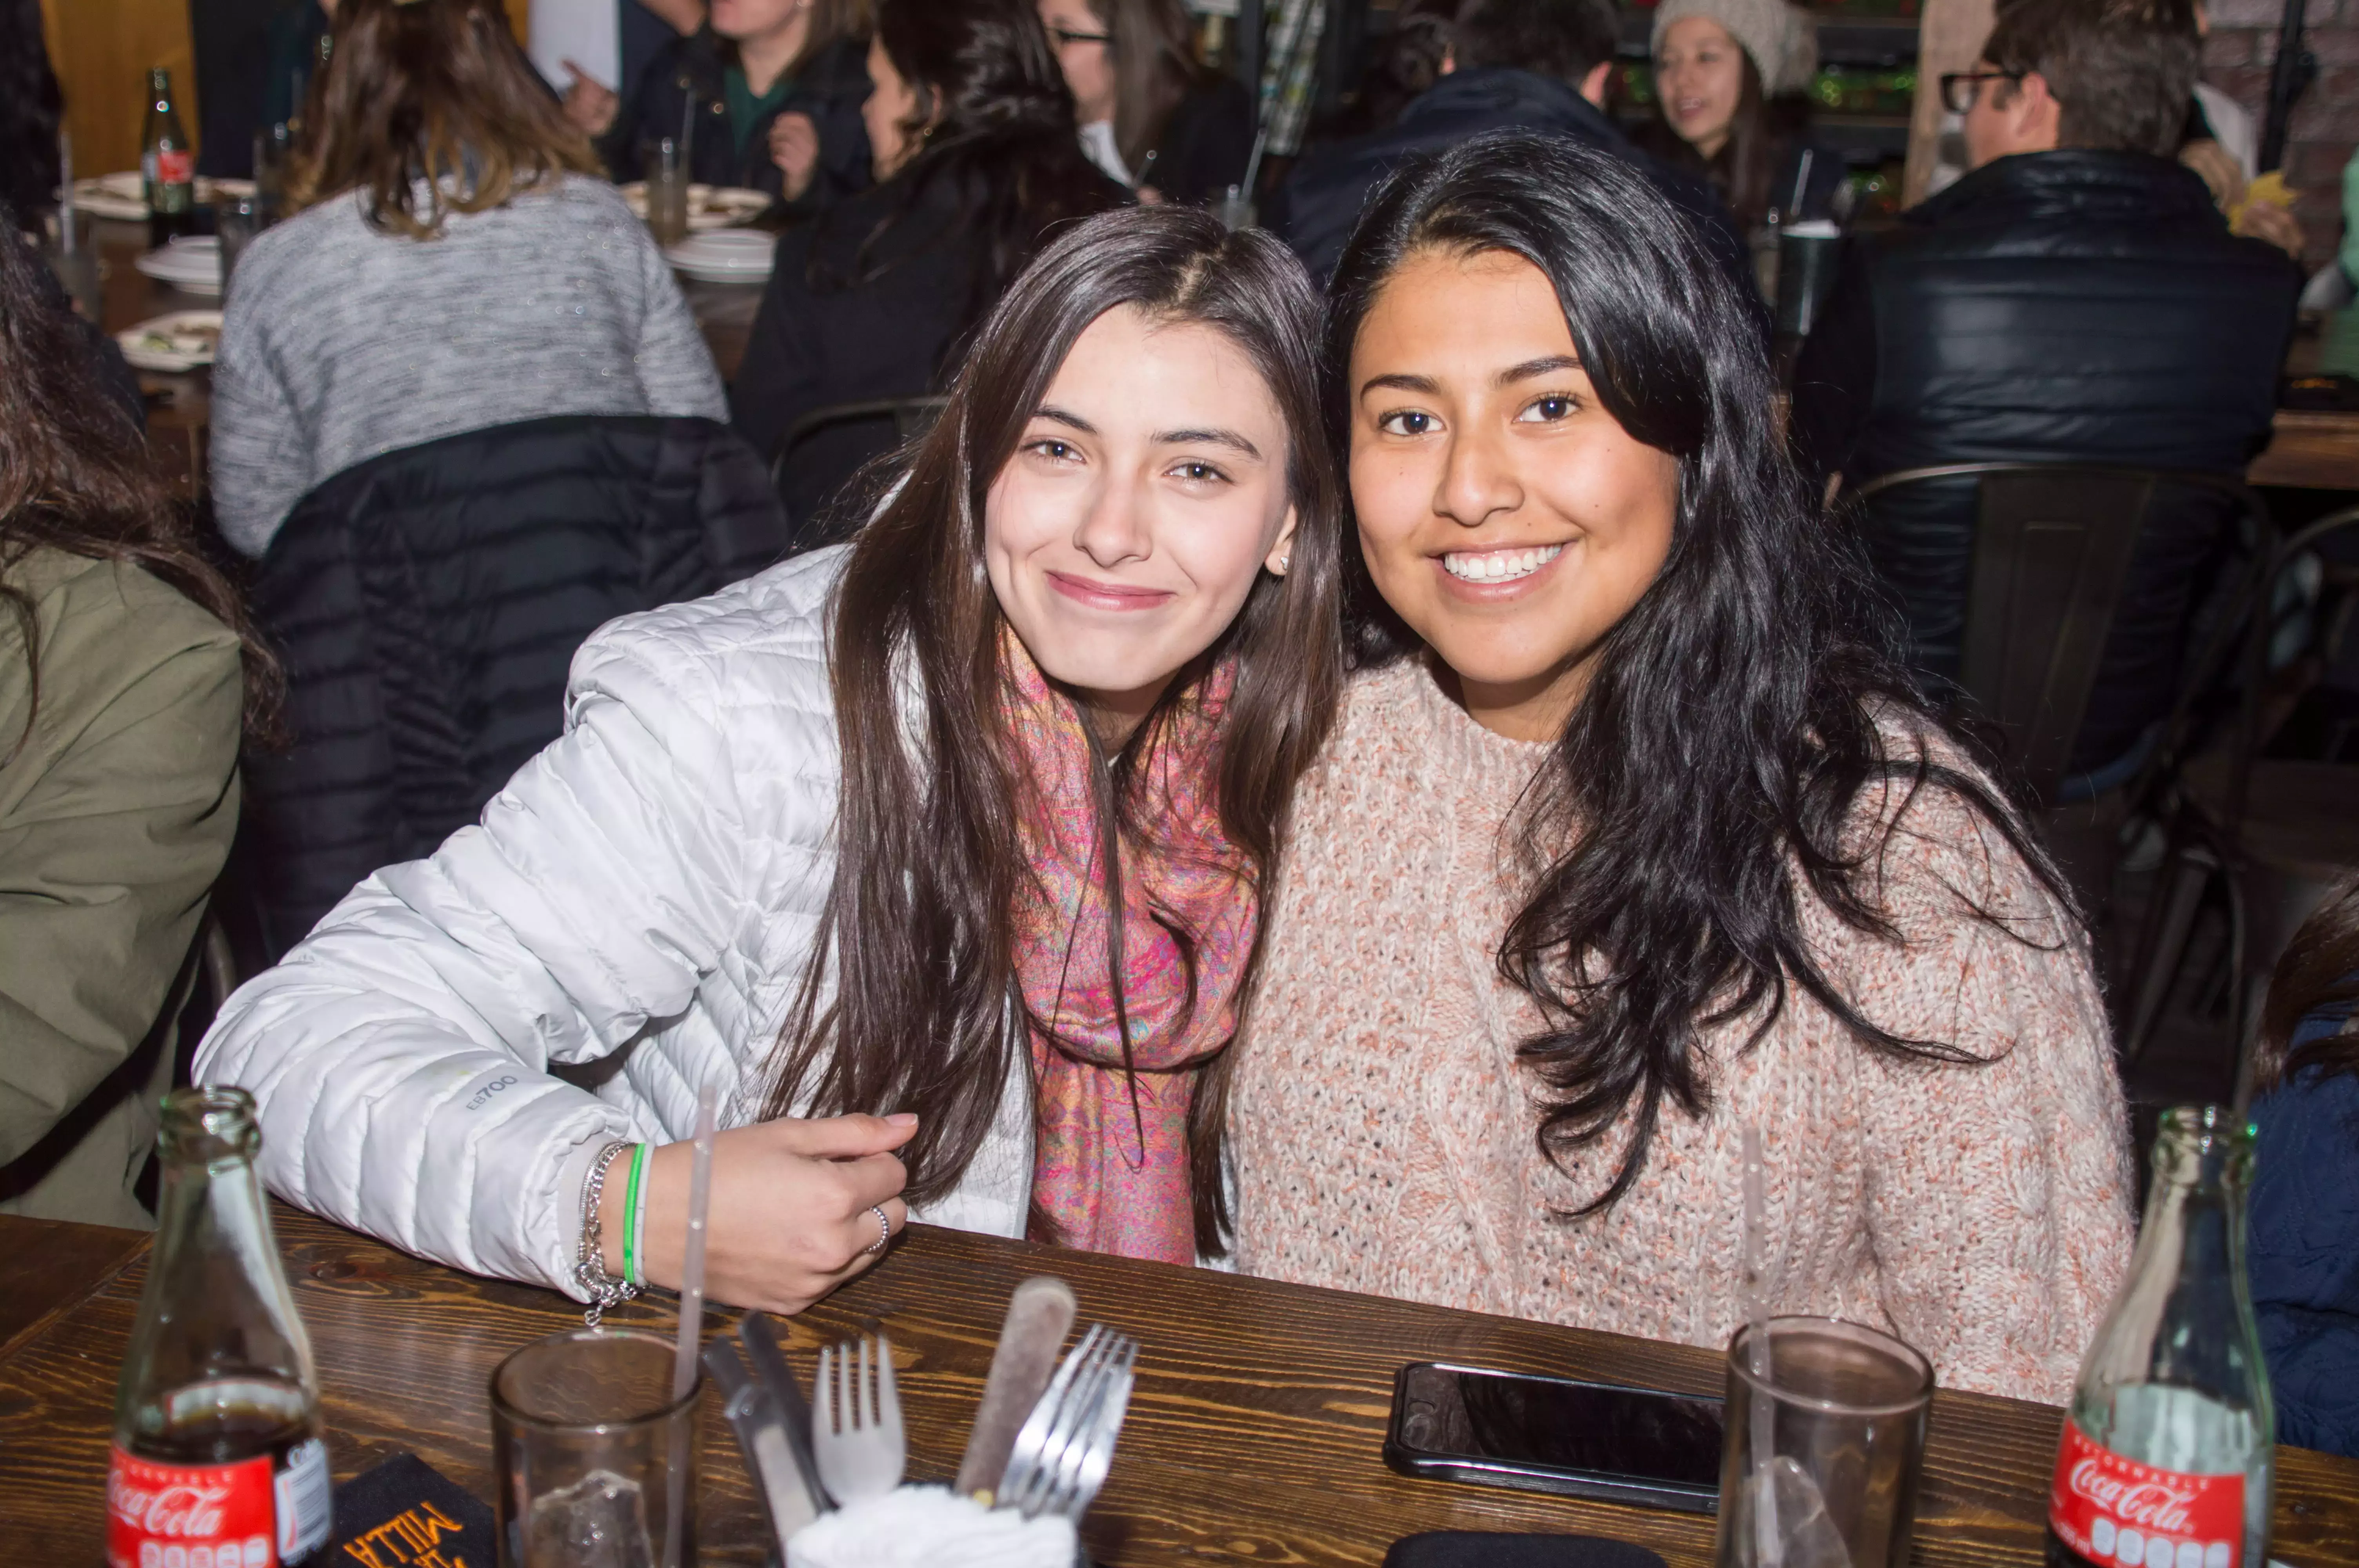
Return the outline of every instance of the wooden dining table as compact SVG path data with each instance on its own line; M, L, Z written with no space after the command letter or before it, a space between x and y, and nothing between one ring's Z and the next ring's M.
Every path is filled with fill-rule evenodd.
M1712 1350L911 1226L872 1271L780 1328L801 1373L818 1345L881 1327L891 1340L908 1438L910 1479L943 1483L955 1472L1010 1292L1026 1276L1054 1273L1072 1285L1084 1320L1104 1322L1141 1341L1136 1389L1108 1481L1082 1532L1093 1560L1105 1566L1229 1563L1311 1568L1379 1563L1395 1539L1436 1529L1552 1532L1609 1537L1649 1546L1676 1568L1699 1568L1712 1560L1713 1521L1701 1516L1408 1477L1388 1470L1380 1454L1396 1370L1429 1358L1708 1394L1723 1390L1723 1357ZM464 1275L282 1206L274 1206L279 1250L318 1362L333 1470L339 1481L408 1450L480 1498L493 1495L487 1384L499 1359L538 1336L580 1324L581 1307L552 1292ZM13 1563L98 1563L113 1394L147 1269L147 1238L135 1233L0 1217L0 1537ZM2052 1406L1943 1390L1934 1399L1912 1557L1919 1568L2040 1563L2047 1492L2062 1413ZM2273 1556L2294 1568L2359 1563L2359 1463L2285 1447L2278 1451ZM766 1530L731 1437L706 1397L700 1485L699 1553L706 1563L759 1563ZM669 1303L625 1305L610 1320L673 1332Z

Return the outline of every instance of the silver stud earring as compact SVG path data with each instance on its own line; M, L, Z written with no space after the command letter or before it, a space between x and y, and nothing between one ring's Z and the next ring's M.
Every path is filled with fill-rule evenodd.
M1285 575L1290 566L1290 556L1281 557L1277 566L1278 575Z

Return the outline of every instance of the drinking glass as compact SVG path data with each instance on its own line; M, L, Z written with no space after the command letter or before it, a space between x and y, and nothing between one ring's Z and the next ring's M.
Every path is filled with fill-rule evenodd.
M648 146L645 158L647 221L659 247L679 243L688 234L690 172L685 160L683 145L679 139L666 136Z
M493 1374L492 1396L499 1556L503 1568L655 1568L662 1560L675 1507L679 1514L680 1568L695 1563L695 1503L699 1458L696 1412L701 1380L682 1399L670 1395L676 1349L671 1340L641 1331L599 1326L551 1335L510 1355Z
M284 214L287 181L292 167L294 135L291 125L282 120L255 133L253 173L263 206L265 226Z
M1834 281L1842 236L1834 222L1812 219L1786 225L1778 237L1775 327L1780 336L1807 337Z
M1715 1563L1723 1568L1906 1568L1934 1378L1925 1357L1888 1334L1837 1319L1792 1315L1767 1321L1771 1375L1765 1380L1753 1371L1754 1326L1742 1327L1731 1342ZM1756 1429L1768 1435L1765 1453L1755 1451ZM1763 1509L1764 1481L1774 1507Z
M88 213L77 208L62 208L52 216L43 251L52 269L80 315L93 324L103 321L103 272Z

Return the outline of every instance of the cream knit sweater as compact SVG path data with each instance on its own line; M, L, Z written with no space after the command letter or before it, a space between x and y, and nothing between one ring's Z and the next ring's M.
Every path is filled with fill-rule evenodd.
M1993 1062L1978 1067L1897 1060L1859 1044L1797 989L1757 1049L1741 1054L1744 1029L1725 1026L1704 1037L1712 1108L1699 1119L1667 1106L1639 1184L1611 1210L1579 1221L1558 1217L1604 1187L1620 1146L1587 1150L1561 1174L1535 1151L1535 1083L1513 1054L1538 1022L1528 999L1498 979L1495 953L1519 900L1500 830L1546 750L1481 730L1414 660L1353 681L1334 739L1301 788L1266 968L1244 1041L1232 1107L1241 1269L1267 1277L1718 1347L1740 1320L1741 1139L1748 1123L1763 1130L1775 1310L1832 1314L1890 1329L1929 1355L1943 1385L2060 1402L2125 1267L2133 1232L2125 1108L2084 946L2000 841L1948 796L1912 805L1886 856L1883 893L1906 946L1876 942L1812 905L1807 927L1826 970L1866 1014L1897 1033L1950 1042ZM2026 945L1969 916L1953 888L2002 911L2053 950Z

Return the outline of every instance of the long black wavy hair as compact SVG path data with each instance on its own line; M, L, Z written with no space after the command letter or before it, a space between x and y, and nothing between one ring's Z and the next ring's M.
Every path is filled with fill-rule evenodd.
M881 189L895 203L863 243L853 271L864 280L891 265L882 243L929 191L945 187L955 194L957 212L943 232L953 242L973 246L976 260L959 314L962 323L973 324L1006 289L1055 229L1124 203L1126 196L1091 164L1080 146L1072 99L1032 0L879 0L875 36L892 65L916 92L918 119L905 127L917 150ZM839 281L815 276L822 287Z
M1895 620L1861 553L1812 499L1781 449L1767 356L1754 315L1682 218L1627 161L1522 132L1477 138L1397 171L1364 211L1329 287L1328 413L1339 451L1350 449L1350 352L1375 296L1406 257L1425 249L1520 255L1549 278L1601 404L1633 437L1678 459L1680 494L1671 544L1659 575L1599 648L1590 685L1522 803L1520 845L1538 871L1497 954L1501 974L1537 1001L1546 1027L1517 1048L1549 1091L1536 1137L1559 1166L1632 1117L1631 1137L1612 1183L1580 1213L1607 1208L1636 1182L1667 1103L1695 1116L1711 1102L1697 1044L1700 1031L1745 1019L1748 1048L1765 1036L1798 988L1871 1049L1959 1064L1984 1060L1951 1044L1899 1037L1864 1017L1820 968L1804 934L1801 898L1814 897L1856 930L1899 940L1873 884L1894 824L1921 790L1947 791L1999 834L2065 910L2071 900L1981 750L1938 717L1897 661ZM1379 596L1353 529L1345 529L1347 634L1353 665L1371 668L1421 652L1422 643ZM1897 790L1900 809L1875 811L1882 831L1862 835L1863 796L1880 784Z

